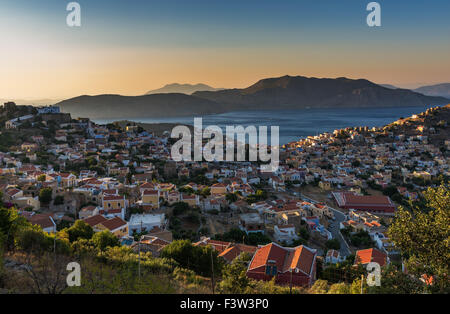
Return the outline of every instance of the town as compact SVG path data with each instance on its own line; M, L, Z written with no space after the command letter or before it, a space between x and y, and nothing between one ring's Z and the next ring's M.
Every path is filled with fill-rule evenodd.
M0 191L4 208L15 213L57 241L73 242L71 236L75 229L91 228L94 233L103 236L116 246L128 249L139 255L139 277L141 264L141 253L154 259L168 258L177 245L212 249L218 262L228 266L246 255L247 259L242 265L249 280L268 282L272 280L281 287L314 287L321 280L338 283L345 280L346 272L342 265L363 266L376 261L382 268L392 264L404 268L401 251L390 238L388 230L399 207L409 208L424 201L424 194L428 188L448 184L450 140L449 135L450 105L433 108L382 127L352 127L305 138L279 147L280 163L275 172L265 172L257 162L195 161L173 161L170 150L175 141L171 138L170 130L154 131L149 127L134 122L99 125L87 118L75 118L54 106L41 107L19 106L10 102L0 108ZM211 265L207 264L206 269L197 269L189 262L172 256L181 266L207 278ZM430 275L419 279L426 285L430 283ZM15 265L11 256L10 267Z

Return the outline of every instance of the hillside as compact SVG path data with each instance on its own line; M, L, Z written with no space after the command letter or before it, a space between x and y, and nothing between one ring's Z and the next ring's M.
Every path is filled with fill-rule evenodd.
M181 93L189 95L193 94L194 92L201 91L214 91L223 90L219 88L214 88L205 84L198 84L194 85L190 84L181 84L175 83L173 84L169 84L159 89L153 90L146 93L146 95L164 93Z
M63 112L70 112L74 117L107 118L127 119L139 117L168 117L202 115L241 110L267 110L313 108L353 107L357 108L372 107L415 106L448 104L450 100L440 97L429 97L409 90L401 89L392 90L362 79L354 80L346 78L326 79L284 76L279 78L264 79L245 89L232 89L217 91L210 91L196 92L191 95L179 94L158 94L139 96L106 95L90 96L82 96L66 100L58 103Z
M417 106L429 104L441 105L450 101L441 97L431 97L403 89L392 90L363 79L355 80L346 78L328 79L309 78L300 76L293 77L288 76L278 78L264 79L245 89L237 89L212 92L197 92L192 95L213 101L231 105L239 105L249 109L290 109L310 107L315 108L344 107L378 107L401 106Z
M443 83L445 84L440 84L427 86L421 87L417 89L413 90L416 92L421 93L425 95L432 96L440 96L448 98L450 98L450 83Z
M215 102L183 94L154 94L156 95L133 96L109 95L87 96L81 96L63 101L57 104L63 112L69 112L75 117L103 118L108 119L120 118L121 119L141 117L154 117L183 116L195 114L210 114L224 112L224 108L219 107Z

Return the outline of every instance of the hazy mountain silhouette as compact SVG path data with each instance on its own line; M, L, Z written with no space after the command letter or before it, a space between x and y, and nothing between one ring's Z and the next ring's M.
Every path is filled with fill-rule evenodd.
M387 84L379 84L380 86L391 89L397 89L400 87L393 86L395 85Z
M448 98L450 98L450 83L442 83L444 84L439 84L435 85L425 86L415 89L414 91L421 93L428 96L440 96Z
M450 100L442 97L427 96L405 89L390 89L363 79L354 80L346 78L329 79L283 76L285 77L264 79L247 88L216 91L208 91L196 92L191 95L179 94L160 94L137 96L104 95L92 96L82 96L66 100L59 103L64 112L69 112L76 116L81 116L95 118L121 118L186 116L210 114L241 110L268 110L310 108L322 108L353 107L357 108L370 107L412 106L448 104Z
M294 77L285 76L277 78L264 79L245 89L236 89L211 92L197 92L192 95L223 104L232 105L238 105L242 108L251 109L292 109L309 107L314 108L341 107L377 107L400 106L414 106L431 104L435 105L448 103L450 100L440 97L430 97L405 89L390 89L376 84L364 79L355 80L346 78L328 79L310 78L299 76Z
M169 84L159 89L153 90L146 93L146 95L152 94L167 93L181 93L185 94L190 95L195 92L200 91L213 91L224 90L220 88L214 88L205 84L198 84L194 85L190 84L181 84L175 83L173 84Z
M57 104L63 112L69 112L74 117L105 118L111 119L120 118L154 117L177 116L185 116L193 114L210 114L224 112L225 108L221 108L215 102L183 94L154 94L156 95L132 96L110 95L86 96L81 96L63 101Z

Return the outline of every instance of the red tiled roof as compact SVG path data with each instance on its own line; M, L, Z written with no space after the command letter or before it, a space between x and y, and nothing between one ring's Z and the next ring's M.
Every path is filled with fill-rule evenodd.
M109 220L102 222L101 224L105 227L111 231L115 230L124 226L128 223L119 217L116 217Z
M360 250L356 252L355 263L356 264L367 264L371 262L375 262L383 266L386 264L387 260L387 254L384 253L375 248L371 248L371 249Z
M92 216L85 219L83 221L92 227L93 227L105 221L107 221L107 219L101 215L94 215L96 216Z
M120 200L124 200L124 197L119 195L107 195L103 197L103 201L107 201Z
M143 195L158 195L158 190L144 190L143 193Z
M300 246L295 248L285 248L273 243L268 244L268 245L258 248L249 267L250 270L269 264L269 261L274 261L279 272L286 272L292 269L298 269L305 274L309 275L314 264L316 253L304 246Z
M392 204L391 200L387 196L377 195L363 195L363 196L352 194L354 193L344 193L344 199L347 206L356 205L384 205L391 206Z

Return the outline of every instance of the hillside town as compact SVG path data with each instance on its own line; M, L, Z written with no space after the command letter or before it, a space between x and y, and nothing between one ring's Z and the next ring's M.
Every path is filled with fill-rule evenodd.
M122 246L159 258L165 247L178 240L188 240L196 247L211 247L224 262L229 264L244 252L252 258L246 265L248 278L260 281L275 280L276 284L311 287L318 278L318 263L322 269L350 260L352 265L365 265L376 260L382 268L390 263L402 263L401 252L390 239L387 231L399 206L407 207L422 201L425 189L449 182L450 138L449 134L450 106L431 108L422 113L401 119L383 127L352 127L305 138L282 146L280 150L280 166L276 172L264 173L257 162L176 162L171 159L171 146L174 142L169 129L159 133L137 123L99 125L87 118L75 118L54 106L43 107L21 106L6 102L0 109L0 193L4 207L13 210L47 233L54 234L81 221L90 226L95 233L108 231L116 237Z

